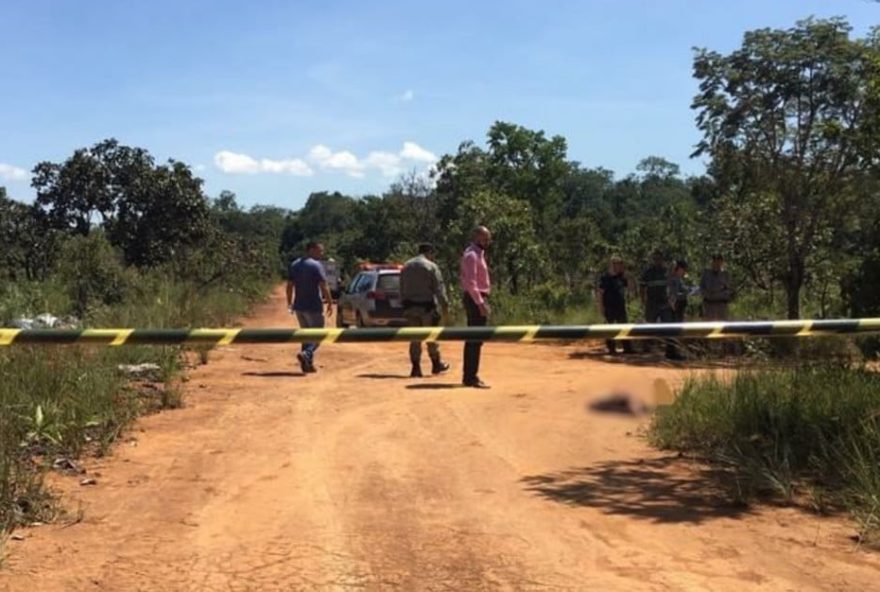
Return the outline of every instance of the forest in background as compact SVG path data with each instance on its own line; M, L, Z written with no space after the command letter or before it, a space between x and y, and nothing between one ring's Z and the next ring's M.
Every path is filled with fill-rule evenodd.
M379 195L352 196L330 191L311 194L300 210L292 212L268 205L242 210L231 192L209 200L189 165L175 161L157 165L147 151L108 140L78 151L64 163L40 163L34 168L32 184L38 194L32 206L13 202L0 191L0 276L14 283L49 279L71 237L102 236L122 268L171 268L193 281L211 283L222 277L241 287L229 274L282 268L311 240L321 240L349 272L358 261L407 260L423 240L437 243L448 278L454 280L457 260L473 225L483 223L495 232L490 261L502 301L516 301L517 322L542 322L571 307L588 305L595 274L604 270L611 254L620 254L637 274L654 248L691 262L692 273L698 273L714 251L725 255L739 291L736 313L741 318L867 316L878 313L877 281L880 277L878 173L880 134L880 33L854 39L845 20L805 20L788 30L758 30L745 33L742 47L726 56L706 49L695 51L694 74L701 88L692 105L702 138L693 155L707 162L706 174L684 177L676 163L648 154L632 173L624 175L569 159L566 138L502 121L491 124L484 143L466 138L453 153L444 155L430 173L410 172Z

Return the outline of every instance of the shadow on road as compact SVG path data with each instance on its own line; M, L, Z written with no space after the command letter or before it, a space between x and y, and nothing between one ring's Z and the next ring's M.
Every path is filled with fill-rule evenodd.
M607 514L635 517L658 523L700 523L711 519L740 517L750 513L749 508L731 503L722 484L731 477L722 470L710 468L683 468L675 456L641 461L607 461L591 466L551 474L528 476L521 480L529 491L549 500L570 505L593 507Z
M456 383L428 383L424 384L415 384L407 386L406 388L412 390L436 390L453 389L464 388L463 385Z
M273 371L257 372L251 371L249 372L243 372L241 376L272 378L288 377L301 378L305 376L303 373L286 371Z
M673 361L666 359L663 354L647 353L640 353L611 355L603 351L576 351L569 353L569 358L574 360L589 359L606 363L642 367L657 367L699 369L730 369L744 366L744 360L719 359L715 360L702 358L692 358L682 361Z
M407 379L411 378L409 375L403 374L372 373L358 374L356 378L377 379Z

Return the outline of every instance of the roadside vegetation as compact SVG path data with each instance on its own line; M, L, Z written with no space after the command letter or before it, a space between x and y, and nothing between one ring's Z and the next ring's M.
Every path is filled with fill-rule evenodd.
M746 503L761 500L803 505L822 513L848 509L857 520L862 540L875 545L880 543L880 374L866 369L852 369L841 366L805 366L791 368L769 368L741 371L727 375L704 375L691 378L683 386L673 404L657 412L650 433L653 443L661 448L681 451L729 469L732 501Z
M278 243L286 212L270 207L242 211L229 194L222 200L210 200L202 194L199 180L178 164L155 166L148 153L109 141L77 153L63 164L43 163L36 168L44 181L36 205L28 206L6 199L0 187L0 278L0 326L9 326L48 312L67 327L184 327L228 325L268 292L279 277ZM114 348L47 346L0 348L0 533L18 525L51 520L59 507L44 485L45 471L51 468L76 473L79 455L103 454L137 415L182 405L180 383L185 365L206 359L207 350L187 354L181 347L136 347ZM168 183L160 193L146 198L138 192L150 184ZM131 376L125 366L151 364L147 376ZM100 203L101 211L80 211Z

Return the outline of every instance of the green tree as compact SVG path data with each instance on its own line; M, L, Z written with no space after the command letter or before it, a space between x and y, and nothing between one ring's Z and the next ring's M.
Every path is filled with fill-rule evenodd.
M116 215L106 225L111 242L122 250L128 263L140 266L154 266L171 260L178 253L185 249L199 244L211 230L208 203L201 189L202 180L193 176L190 168L181 162L169 161L167 165L158 166L151 171L143 171L138 177L131 180L117 202Z
M58 235L48 224L44 214L38 207L24 204L8 198L4 187L0 187L0 278L16 281L25 279L30 280L42 279L50 273L57 254L56 244Z
M485 191L472 196L461 204L444 250L444 257L448 270L448 277L457 277L457 265L462 249L469 243L471 231L478 225L488 226L493 234L493 243L487 256L492 263L494 282L497 286L505 287L516 293L524 282L533 282L543 277L546 272L547 258L545 248L539 244L533 225L533 211L528 202L501 194Z
M437 163L435 175L438 204L438 216L441 229L445 231L449 228L458 215L460 206L463 202L481 191L485 191L489 188L487 180L487 153L471 141L465 141L460 144L457 151L454 155L443 155Z
M440 238L438 220L440 205L437 194L432 185L430 178L412 171L401 176L389 189L384 198L396 203L398 207L405 212L407 223L406 235L410 242L428 241L435 242Z
M63 163L40 162L33 170L32 185L37 193L35 203L47 212L48 219L54 227L86 235L96 223L105 223L114 216L119 201L124 198L126 191L149 173L153 167L153 159L146 150L121 145L114 139L107 139L89 148L78 149Z
M782 238L784 262L781 272L787 296L787 312L790 319L800 317L801 292L807 278L807 260L820 247L822 238L851 207L849 185L876 161L878 118L877 88L880 70L878 51L880 37L875 31L865 39L850 39L850 26L842 19L802 21L789 30L763 29L746 33L741 47L727 55L704 49L697 51L693 71L701 86L693 104L703 137L694 154L712 157L711 171L722 187L741 203L770 201L761 208L771 214L771 233Z
M572 166L567 160L567 142L562 136L546 137L543 131L535 131L515 124L498 121L488 131L488 179L494 191L526 200L531 206L536 216L536 231L548 231L560 216L565 195L565 182Z
M134 283L119 254L100 231L86 236L77 235L69 236L62 242L58 268L58 275L68 292L73 308L72 312L80 317L84 316L96 306L117 304L123 301Z
M95 226L102 227L113 245L123 250L127 263L141 265L156 265L167 261L183 248L193 245L205 237L208 223L208 203L201 190L202 181L183 163L171 160L157 167L151 155L144 149L125 146L113 139L108 139L89 148L79 149L63 163L42 162L35 167L32 184L37 191L36 203L52 227L81 235L88 235Z
M566 196L566 182L572 166L566 159L567 144L562 136L547 137L543 131L536 131L511 123L498 121L493 124L487 134L487 149L483 149L469 141L461 143L456 154L443 156L437 164L437 191L440 204L439 208L442 225L445 229L458 214L460 205L480 192L490 191L528 201L535 215L534 224L536 231L548 231L561 214Z

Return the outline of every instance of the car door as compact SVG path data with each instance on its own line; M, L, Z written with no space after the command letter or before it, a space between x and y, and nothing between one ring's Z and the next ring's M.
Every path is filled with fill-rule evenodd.
M344 294L340 298L339 312L345 325L349 325L354 324L356 315L356 302L358 285L363 279L363 273L358 273L352 280L346 289Z
M357 320L358 312L363 321L368 322L373 309L373 302L368 297L368 293L373 290L376 276L375 272L363 272L359 281L355 287L355 294L352 295L353 308L352 313L352 324L357 324Z
M384 272L379 275L374 290L375 295L374 304L377 315L386 319L399 320L403 315L403 310L400 298L400 272Z

